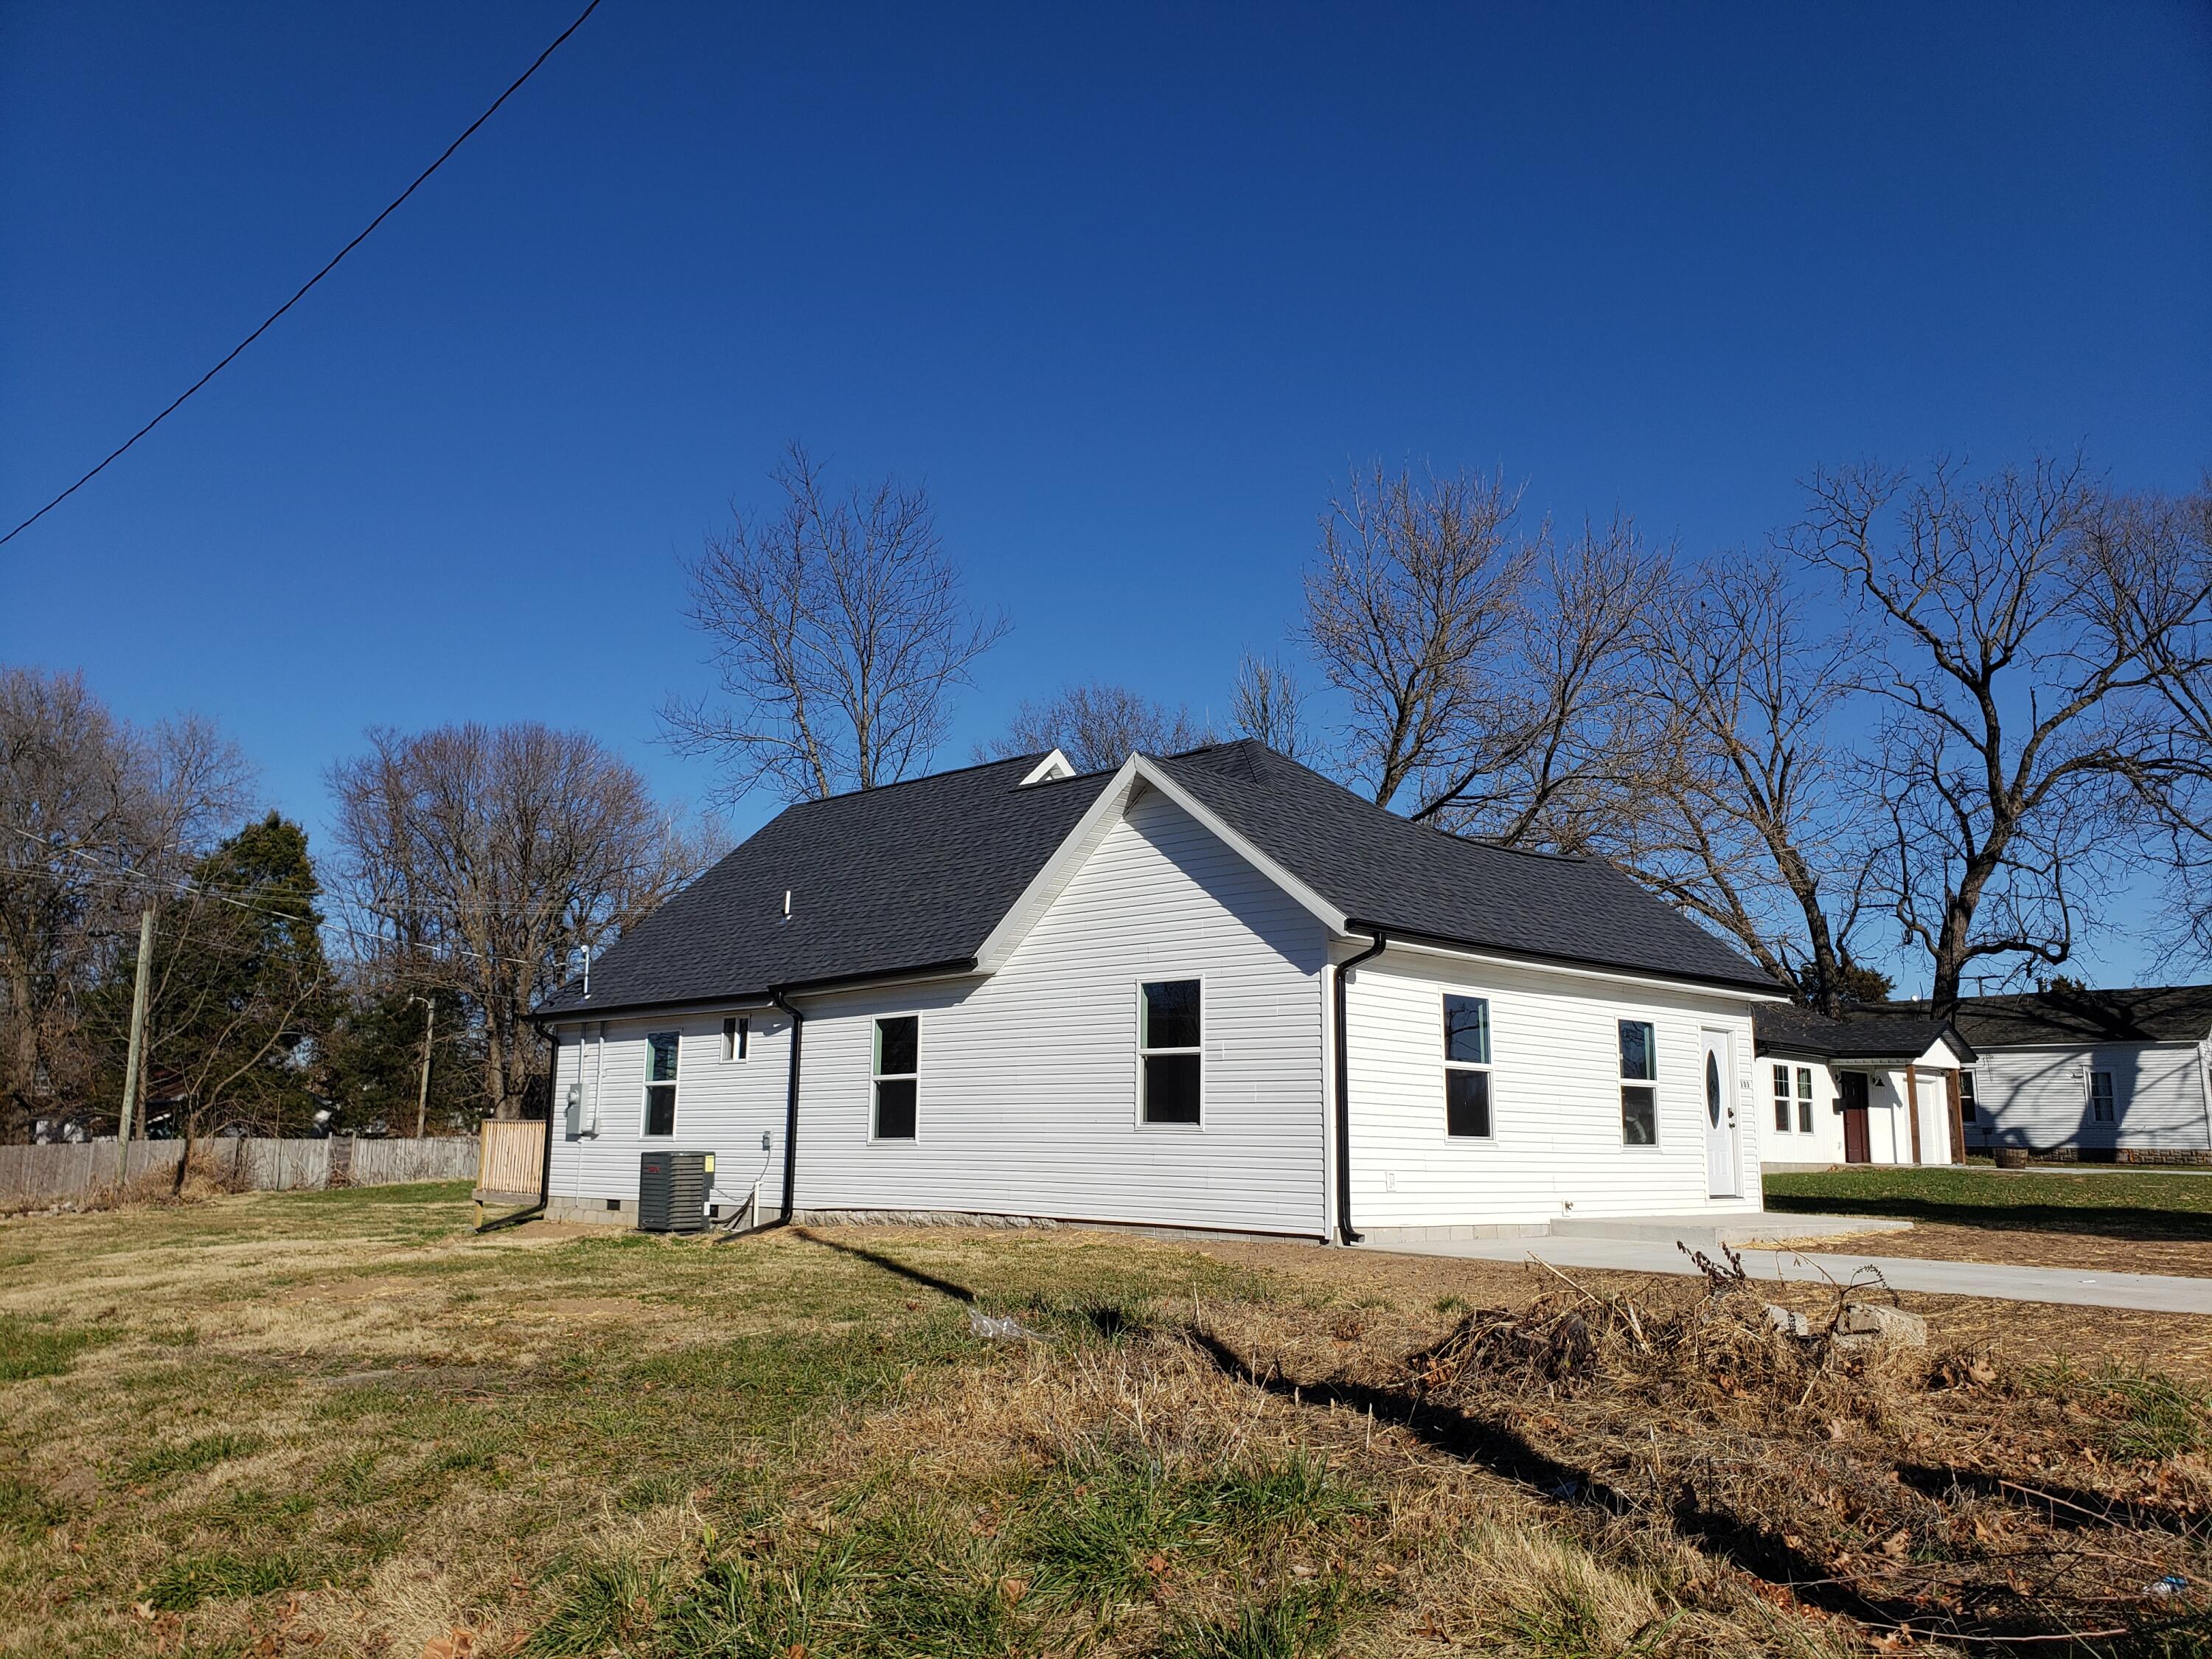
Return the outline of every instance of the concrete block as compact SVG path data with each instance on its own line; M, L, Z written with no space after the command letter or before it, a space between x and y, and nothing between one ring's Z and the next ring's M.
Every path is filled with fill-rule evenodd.
M1767 1304L1765 1310L1769 1322L1782 1334L1796 1339L1808 1339L1813 1334L1809 1322L1804 1314L1778 1304Z
M1906 1346L1921 1347L1927 1345L1927 1326L1923 1318L1896 1307L1876 1303L1852 1302L1844 1306L1838 1326L1841 1333Z

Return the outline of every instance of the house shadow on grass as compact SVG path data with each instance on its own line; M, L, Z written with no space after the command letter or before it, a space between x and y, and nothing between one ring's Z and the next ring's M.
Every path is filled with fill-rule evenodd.
M868 1263L921 1287L937 1291L964 1304L974 1305L977 1300L975 1292L966 1287L919 1269L878 1251L830 1239L802 1225L792 1228L794 1235L818 1246Z
M1907 1220L1918 1224L1989 1230L2067 1233L2135 1242L2212 1243L2212 1214L2120 1203L2069 1205L2028 1202L1973 1202L1895 1194L1788 1194L1768 1191L1764 1206L1771 1212L1863 1215ZM2008 1177L1978 1175L1973 1179L1995 1182ZM2212 1177L2208 1177L2208 1193L2212 1193Z

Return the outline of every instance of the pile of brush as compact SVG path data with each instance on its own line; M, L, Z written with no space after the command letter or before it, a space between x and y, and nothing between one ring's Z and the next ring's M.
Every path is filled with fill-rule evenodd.
M1921 1346L1918 1322L1871 1282L1832 1285L1833 1307L1813 1318L1773 1305L1731 1253L1692 1282L1648 1293L1602 1292L1567 1280L1523 1310L1478 1310L1405 1359L1401 1386L1424 1403L1477 1420L1554 1495L1666 1527L1814 1612L1970 1643L2082 1642L2106 1651L2212 1651L2212 1632L2198 1589L2212 1573L2212 1529L2200 1501L2212 1491L2212 1472L2200 1449L2154 1460L2117 1459L2094 1395L2058 1400L2003 1373L1985 1354Z

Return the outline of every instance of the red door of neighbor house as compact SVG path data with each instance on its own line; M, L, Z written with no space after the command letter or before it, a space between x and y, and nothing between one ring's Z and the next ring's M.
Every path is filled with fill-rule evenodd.
M1869 1091L1866 1073L1845 1071L1840 1074L1845 1163L1863 1164L1870 1161L1869 1131Z

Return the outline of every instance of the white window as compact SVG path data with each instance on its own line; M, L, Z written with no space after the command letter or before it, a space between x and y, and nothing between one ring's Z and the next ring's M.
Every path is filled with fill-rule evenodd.
M670 1032L647 1035L647 1066L644 1135L656 1137L672 1137L675 1132L680 1033Z
M1811 1133L1814 1127L1814 1074L1811 1067L1799 1067L1796 1071L1798 1128L1801 1133Z
M1960 1072L1959 1079L1960 1112L1963 1123L1974 1124L1978 1123L1978 1112L1976 1089L1976 1075L1972 1070Z
M1618 1023L1623 1143L1631 1146L1651 1146L1656 1142L1656 1035L1651 1023L1624 1020Z
M723 1022L723 1058L725 1061L746 1060L749 1045L750 1019L745 1017L728 1017Z
M1201 1121L1202 1080L1202 993L1200 981L1191 979L1142 982L1139 1000L1139 1051L1142 1121L1146 1124L1197 1125Z
M1777 1063L1771 1069L1773 1083L1775 1127L1778 1132L1787 1133L1791 1130L1793 1122L1793 1099L1790 1085L1791 1067Z
M1443 1000L1447 1135L1455 1138L1490 1138L1492 1133L1490 1024L1487 1000L1447 994Z
M914 1139L916 1134L918 1085L919 1016L909 1015L880 1018L875 1021L873 1133L877 1139Z
M2090 1073L2089 1095L2093 1122L2111 1123L2115 1121L2115 1106L2112 1073L2108 1071L2094 1071Z

